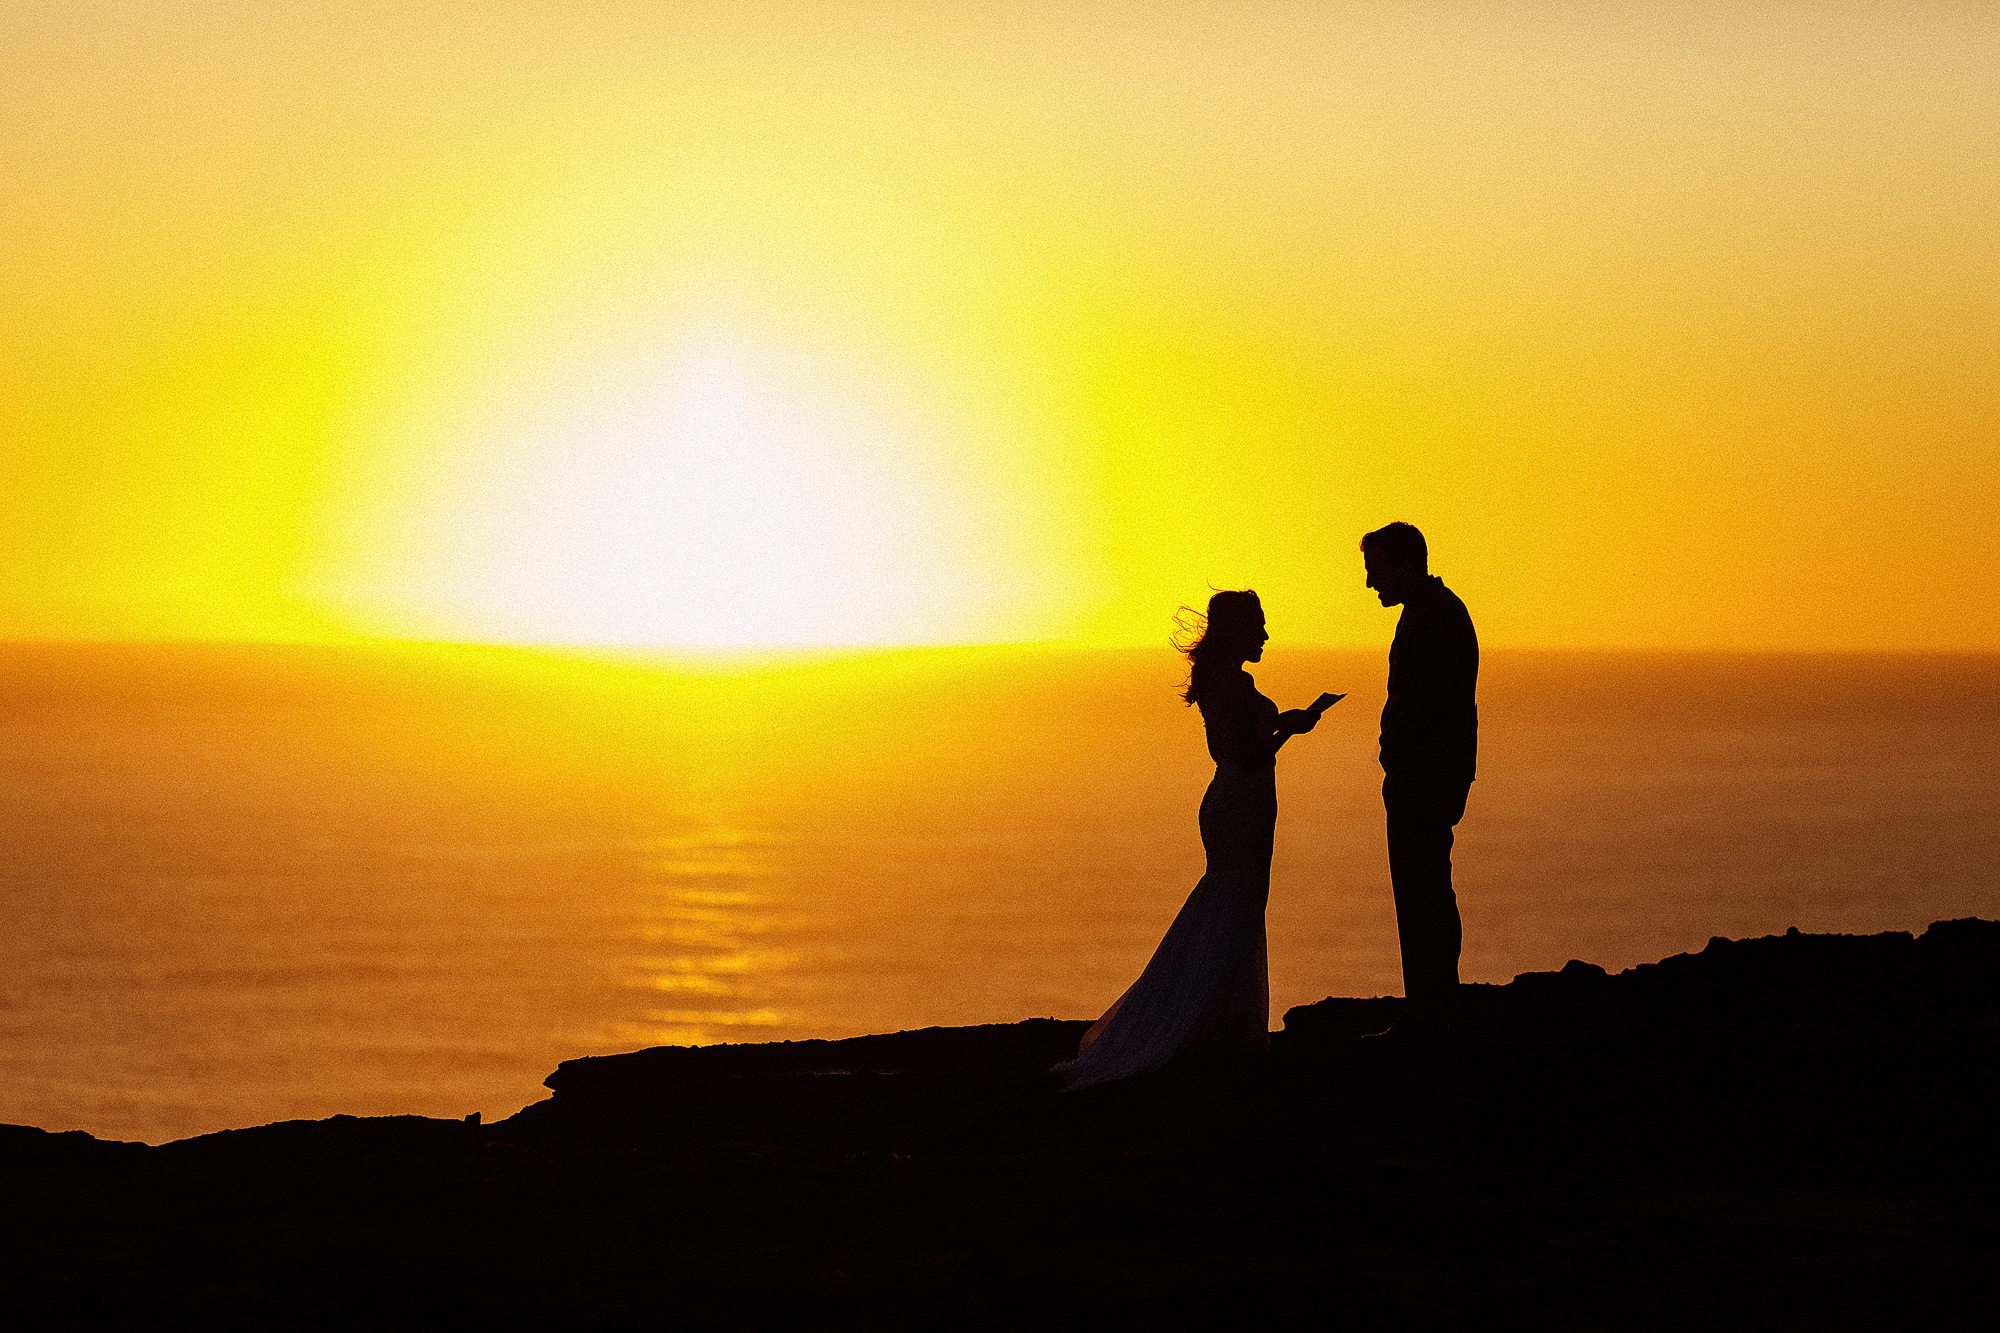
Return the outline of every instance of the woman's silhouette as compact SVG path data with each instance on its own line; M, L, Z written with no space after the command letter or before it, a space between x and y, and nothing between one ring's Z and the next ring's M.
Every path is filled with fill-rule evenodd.
M1073 1089L1134 1075L1195 1055L1269 1049L1269 996L1265 920L1276 813L1275 753L1290 736L1313 729L1318 710L1280 711L1258 690L1243 664L1260 660L1267 636L1261 602L1253 591L1224 591L1213 594L1197 638L1182 648L1191 663L1184 699L1200 708L1216 772L1200 805L1199 826L1207 859L1206 872L1186 901L1141 976L1083 1036L1076 1059L1054 1067L1066 1087Z

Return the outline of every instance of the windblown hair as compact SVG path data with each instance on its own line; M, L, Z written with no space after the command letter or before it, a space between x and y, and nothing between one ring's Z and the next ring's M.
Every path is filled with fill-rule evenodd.
M1364 554L1372 553L1388 559L1412 565L1420 572L1427 572L1427 544L1421 532L1413 525L1398 521L1363 535L1360 548Z
M1226 590L1215 592L1209 599L1206 616L1184 607L1176 617L1181 633L1175 636L1174 643L1190 662L1189 678L1182 692L1183 700L1190 705L1198 704L1219 673L1230 666L1240 664L1241 658L1231 660L1222 640L1233 638L1235 630L1254 625L1262 614L1261 601L1253 590ZM1223 639L1217 640L1218 629Z

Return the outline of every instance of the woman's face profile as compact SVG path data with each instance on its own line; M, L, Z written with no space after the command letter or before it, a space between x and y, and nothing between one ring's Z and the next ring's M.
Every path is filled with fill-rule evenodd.
M1255 617L1244 622L1235 629L1235 648L1245 662L1256 662L1261 660L1263 648L1269 637L1264 617L1260 612Z

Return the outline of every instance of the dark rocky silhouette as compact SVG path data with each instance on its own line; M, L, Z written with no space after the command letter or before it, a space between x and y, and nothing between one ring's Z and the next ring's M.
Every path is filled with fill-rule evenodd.
M547 1080L555 1095L496 1125L402 1117L282 1123L149 1147L16 1127L0 1128L0 1322L11 1328L374 1328L1203 1327L1251 1323L1488 1327L1991 1328L1996 1314L1994 1072L2000 1055L2000 923L1963 919L1909 934L1731 940L1612 976L1585 962L1462 991L1455 1040L1405 1049L1355 1040L1395 1019L1401 1000L1334 999L1290 1011L1269 1056L1189 1063L1081 1093L1056 1093L1044 1069L1074 1047L1082 1021L918 1031L840 1041L654 1050L566 1062Z

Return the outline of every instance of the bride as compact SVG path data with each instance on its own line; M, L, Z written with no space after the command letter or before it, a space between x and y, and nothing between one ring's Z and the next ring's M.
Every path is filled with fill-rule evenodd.
M1207 868L1139 978L1081 1038L1077 1059L1054 1066L1066 1089L1076 1089L1153 1070L1172 1061L1208 1054L1269 1049L1269 998L1265 920L1276 813L1275 754L1290 736L1313 730L1324 708L1340 696L1325 695L1311 708L1282 712L1258 690L1243 664L1260 660L1268 636L1260 601L1253 591L1221 591L1212 595L1199 636L1183 649L1191 664L1184 699L1200 708L1216 772L1200 805L1199 824Z

